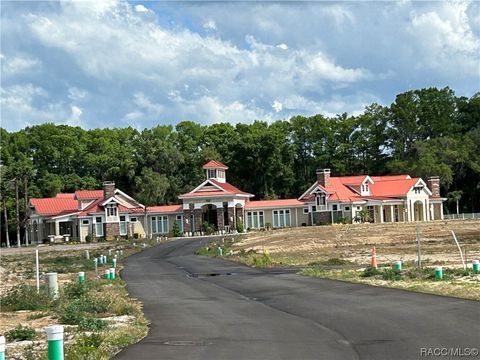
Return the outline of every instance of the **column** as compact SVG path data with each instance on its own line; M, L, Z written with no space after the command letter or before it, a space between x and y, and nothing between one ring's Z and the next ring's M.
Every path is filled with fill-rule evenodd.
M59 222L57 219L55 222L55 234L56 236L60 235L60 227Z
M424 200L422 203L423 215L422 213L423 217L423 221L427 221L427 208L426 203Z
M379 208L380 214L380 223L383 223L384 221L383 206L383 204L381 204Z
M393 224L395 221L395 207L396 206L392 205L390 207L390 220Z
M216 211L217 213L217 230L219 231L223 231L224 229L224 211L223 207L217 207Z
M431 220L430 211L430 207L429 200L428 198L424 201L426 201L425 206L427 211L426 212L426 221L430 221Z

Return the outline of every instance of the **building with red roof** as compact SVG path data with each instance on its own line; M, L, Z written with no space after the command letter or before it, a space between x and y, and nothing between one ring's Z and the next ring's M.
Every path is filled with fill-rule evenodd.
M429 177L427 181L404 174L400 175L376 176L362 175L338 177L331 176L330 169L317 169L317 179L299 198L266 200L251 200L255 195L241 190L226 181L228 166L212 159L203 166L206 177L202 183L190 191L178 196L182 204L152 206L146 207L130 196L115 187L114 182L104 182L103 189L79 190L74 193L61 193L52 198L30 199L31 239L37 241L66 236L84 241L102 238L109 239L135 237L153 237L172 233L175 225L179 231L187 236L201 234L208 228L220 233L235 232L241 223L248 229L295 227L340 222L403 222L436 220L443 219L442 203L446 200L440 196L439 177Z

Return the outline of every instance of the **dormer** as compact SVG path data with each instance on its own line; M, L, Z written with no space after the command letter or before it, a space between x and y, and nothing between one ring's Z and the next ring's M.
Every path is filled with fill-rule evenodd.
M206 169L206 179L211 179L217 181L221 183L225 183L226 181L226 170L228 170L228 167L220 162L213 160L212 160L202 166L205 171Z
M370 185L374 183L372 179L368 176L367 175L360 185L360 195L363 196L370 196Z

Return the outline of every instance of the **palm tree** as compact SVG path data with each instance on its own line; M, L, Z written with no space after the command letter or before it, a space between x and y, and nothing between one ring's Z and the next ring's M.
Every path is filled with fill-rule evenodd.
M448 193L447 197L448 197L449 202L455 202L456 204L456 210L457 216L459 213L459 202L463 194L463 192L461 191L453 191L449 193Z

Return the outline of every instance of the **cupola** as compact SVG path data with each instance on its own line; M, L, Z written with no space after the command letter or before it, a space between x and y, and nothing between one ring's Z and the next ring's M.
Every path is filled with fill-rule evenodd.
M208 161L203 167L206 171L206 175L207 179L210 179L215 180L219 182L224 183L226 182L226 170L228 170L228 167L220 162L213 160Z

